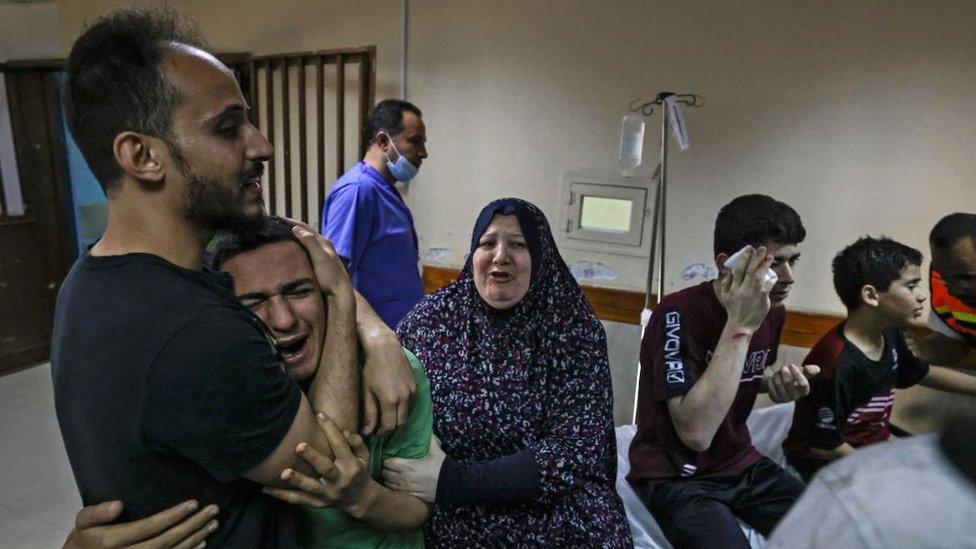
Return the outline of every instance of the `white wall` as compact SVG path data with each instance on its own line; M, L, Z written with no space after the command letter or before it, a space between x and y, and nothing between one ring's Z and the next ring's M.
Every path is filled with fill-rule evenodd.
M173 0L161 2L157 0L60 0L58 4L62 24L61 49L65 56L86 22L119 7L165 4L192 17L200 27L212 50L223 52L250 52L258 54L310 51L343 47L378 45L377 74L378 98L393 96L399 91L400 5L399 0L372 0L365 2L334 0Z
M60 28L57 5L54 1L29 4L0 4L0 61L28 58L53 58L62 56L60 45Z
M410 88L427 115L431 157L409 195L423 245L464 249L471 221L480 207L494 196L521 195L537 203L554 219L558 212L558 183L564 170L614 167L620 116L630 100L664 90L697 92L706 98L705 108L685 110L693 148L672 154L666 289L683 287L678 275L685 264L710 261L712 223L719 207L741 193L763 192L790 203L800 212L808 229L798 282L789 305L796 309L842 312L830 283L828 259L859 235L883 232L923 249L928 230L942 214L976 205L975 146L976 3L895 2L589 2L462 2L447 11L439 1L412 1ZM564 251L568 259L593 258L620 269L619 287L642 289L646 266L643 260ZM648 175L656 163L658 114L650 122L644 169Z
M672 154L666 289L689 285L678 277L685 264L710 261L712 223L719 207L741 193L763 192L790 203L801 213L809 232L790 308L841 313L830 283L829 258L859 235L884 233L924 249L927 232L942 214L974 208L976 100L976 3L965 1L716 2L611 0L480 1L409 0L408 97L425 111L431 157L407 193L421 237L421 257L432 247L450 248L447 264L463 262L472 221L480 207L495 197L514 195L534 201L555 221L559 216L559 184L564 171L587 169L614 171L620 118L630 100L664 90L696 92L707 99L703 109L685 109L693 148ZM166 2L196 18L215 50L267 53L377 44L378 100L398 93L400 41L400 2L212 0ZM65 55L85 21L129 1L85 0L58 2L55 17L50 4L0 7L4 12L32 10L42 14L38 20L0 18L0 45L13 57ZM645 280L645 259L563 250L568 260L596 259L620 272L605 285L641 290ZM649 119L643 176L657 164L659 114Z

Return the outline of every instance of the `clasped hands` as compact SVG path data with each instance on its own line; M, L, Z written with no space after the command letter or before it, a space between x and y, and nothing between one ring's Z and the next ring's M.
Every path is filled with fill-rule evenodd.
M368 511L381 487L368 473L369 451L362 437L355 433L343 432L322 412L316 417L335 458L331 459L304 441L299 443L294 451L318 473L319 478L315 479L293 469L284 469L280 477L293 488L264 487L263 491L267 494L287 502L315 507L335 507L356 518L362 518Z
M362 518L369 510L382 486L369 475L368 467L370 455L362 437L356 433L342 432L328 417L320 413L317 419L335 456L334 460L302 441L295 450L319 475L318 480L293 469L285 469L280 477L293 488L264 487L263 491L267 494L290 503L318 507L335 507L356 518ZM433 503L441 466L446 456L440 446L436 437L432 434L427 455L418 459L389 458L384 461L382 475L386 488L409 493L428 503Z

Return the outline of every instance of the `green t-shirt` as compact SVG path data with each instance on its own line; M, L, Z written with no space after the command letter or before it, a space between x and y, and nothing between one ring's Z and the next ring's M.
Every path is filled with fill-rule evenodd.
M351 548L418 549L423 547L422 529L408 533L389 533L379 531L337 509L331 508L317 508L300 506L304 518L300 520L298 542L301 547L330 548ZM368 468L369 473L376 481L381 479L382 461L387 458L397 457L414 459L424 457L428 452L433 423L431 398L429 382L419 361L413 353L405 349L406 356L412 368L417 387L413 406L406 423L395 430L391 435L384 437L370 436L365 439L370 453Z

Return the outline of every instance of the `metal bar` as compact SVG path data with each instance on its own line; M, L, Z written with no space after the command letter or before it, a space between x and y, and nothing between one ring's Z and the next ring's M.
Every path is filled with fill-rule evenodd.
M653 277L658 240L658 233L660 230L660 261L658 265L658 277L655 295L656 301L655 305L660 302L663 297L663 282L665 270L665 237L666 203L667 166L668 146L668 129L669 119L667 105L663 102L664 93L658 95L658 102L661 106L662 118L661 145L660 162L658 178L658 187L655 199L655 205L652 229L651 246L648 263L647 282L645 297L645 311L651 309ZM636 423L641 385L640 381L642 366L638 360L636 371L635 388L632 413L632 422ZM642 311L642 322L643 317L646 313ZM645 335L641 332L641 339ZM642 329L646 327L642 323Z
M359 76L360 80L360 86L358 118L359 154L361 158L365 156L366 149L365 126L372 107L370 95L370 87L369 83L370 79L371 64L368 59L364 59L360 64Z
M345 164L344 159L345 97L345 61L340 57L337 63L336 85L337 115L337 140L336 144L337 150L337 178L342 176Z
M301 52L295 52L284 54L271 54L251 57L256 61L267 61L269 60L278 61L287 59L292 60L304 57L321 56L327 56L331 58L344 57L346 61L350 61L349 56L367 54L376 49L374 45L373 46L359 47L320 50ZM330 59L328 65L336 62Z
M318 56L316 75L317 131L316 139L317 143L317 186L318 192L317 196L319 212L320 217L319 222L320 227L322 221L321 217L322 209L324 205L326 184L325 179L326 175L325 152L325 126L324 103L324 66L325 62L323 56Z
M657 187L654 198L654 208L653 212L649 259L648 263L644 309L651 309L656 303L652 302L654 298L652 294L653 281L655 270L655 264L657 249L658 235L662 193L660 182L660 172L655 178L657 181ZM657 299L661 299L659 295Z
M300 202L301 220L306 223L309 221L308 212L309 208L307 162L307 140L306 131L307 127L306 96L306 91L305 58L302 58L298 66L298 84L299 148L300 190L300 194L299 198Z
M260 128L260 108L258 74L258 64L252 61L250 64L250 74L251 86L249 102L250 110L249 118L256 127Z
M289 59L286 58L283 62L282 73L282 128L283 150L283 164L284 201L285 203L284 214L287 218L292 216L292 193L291 160L290 93L289 85L290 75L290 66Z
M401 0L401 49L399 62L400 68L400 99L407 100L407 70L408 38L408 13L409 11L408 0Z
M669 114L668 109L666 104L662 102L662 108L661 154L660 158L661 170L659 186L660 190L660 258L658 270L657 291L656 290L658 304L663 297L663 286L665 271L666 245L666 205L668 170L668 136Z
M271 145L276 148L275 143L274 97L274 84L273 73L275 64L273 60L264 61L266 69L266 98L267 138ZM273 153L268 162L268 213L272 214L276 213L276 175L275 156Z
M6 217L7 206L6 205L6 197L5 188L3 183L2 168L2 164L0 164L0 218ZM6 97L0 97L0 101L6 101ZM2 74L0 74L0 78L4 78ZM1 157L0 161L2 161Z

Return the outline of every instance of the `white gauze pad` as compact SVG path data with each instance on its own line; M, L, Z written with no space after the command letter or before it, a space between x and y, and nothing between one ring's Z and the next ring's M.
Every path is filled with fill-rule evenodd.
M723 263L724 267L731 269L740 261L746 261L746 257L745 254L747 247L744 247L732 255ZM765 275L765 283L774 284L778 279L777 274L771 269L767 268Z

